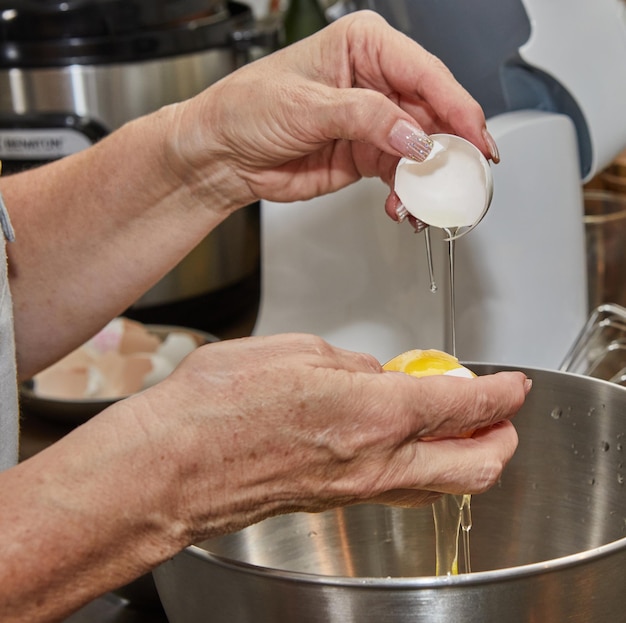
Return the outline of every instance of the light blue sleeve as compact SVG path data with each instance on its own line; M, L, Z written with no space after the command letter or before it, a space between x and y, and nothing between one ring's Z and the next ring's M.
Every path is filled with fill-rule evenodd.
M16 366L12 300L8 281L6 247L6 242L14 240L14 233L5 207L0 194L0 224L4 235L0 236L0 470L16 465L18 458L19 416L18 406Z

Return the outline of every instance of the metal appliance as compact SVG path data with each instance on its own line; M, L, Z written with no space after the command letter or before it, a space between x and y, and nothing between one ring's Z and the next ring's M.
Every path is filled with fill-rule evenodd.
M372 8L440 57L484 107L490 130L499 146L503 162L493 167L494 196L490 211L479 227L457 243L456 300L457 354L463 359L557 368L587 317L586 270L582 184L610 162L626 145L626 48L625 3L621 0L479 0L469 3L458 0L350 0L345 7ZM262 204L262 295L256 333L265 334L288 330L314 332L343 347L370 352L384 361L409 348L449 348L446 246L434 240L436 276L439 292L431 296L423 245L406 224L397 227L382 213L386 189L377 181L365 180L336 194L291 206Z
M0 0L0 156L5 174L68 155L89 146L129 120L194 95L274 44L272 32L259 30L248 5L222 0L22 0ZM223 223L129 310L128 315L151 323L182 324L212 331L228 317L258 305L258 277L260 254L258 204L242 209Z

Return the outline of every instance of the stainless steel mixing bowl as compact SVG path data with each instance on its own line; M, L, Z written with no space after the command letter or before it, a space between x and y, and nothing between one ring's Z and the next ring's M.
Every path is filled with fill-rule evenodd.
M434 533L431 509L399 509L364 505L316 514L296 514L272 518L237 533L188 548L155 571L156 584L170 623L402 623L406 622L461 623L595 623L625 620L626 596L623 579L626 568L626 451L626 389L605 381L562 372L525 369L535 383L525 405L515 420L520 439L519 448L500 483L488 493L472 498L471 548L473 573L450 577L434 577ZM480 375L505 367L467 364Z

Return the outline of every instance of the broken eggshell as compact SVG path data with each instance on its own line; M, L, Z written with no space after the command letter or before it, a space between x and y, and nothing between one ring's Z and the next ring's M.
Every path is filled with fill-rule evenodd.
M447 134L435 134L431 136L434 146L428 158L422 162L402 158L397 165L394 190L409 213L426 224L448 230L456 230L460 228L472 228L482 219L490 204L493 190L492 176L488 161L472 143L458 136Z
M39 414L58 420L75 423L84 421L116 401L154 385L168 376L186 355L202 344L218 341L214 335L192 329L160 325L146 325L123 318L116 318L90 340L58 362L20 386L22 406Z

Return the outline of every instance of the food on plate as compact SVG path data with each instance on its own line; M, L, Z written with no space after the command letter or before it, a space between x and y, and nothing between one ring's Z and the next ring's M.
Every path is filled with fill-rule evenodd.
M115 399L130 395L153 385L169 375L183 358L199 345L194 336L182 329L169 331L163 339L141 323L120 317L113 320L96 335L70 354L34 377L33 390L37 396L64 400L97 399Z

